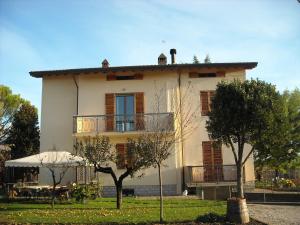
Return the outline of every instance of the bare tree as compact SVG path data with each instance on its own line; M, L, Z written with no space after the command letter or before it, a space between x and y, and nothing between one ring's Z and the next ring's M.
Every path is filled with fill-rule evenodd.
M150 166L148 159L134 149L129 147L128 146L127 151L126 162L124 170L118 177L116 169L119 163L123 160L122 156L118 155L114 146L110 143L110 139L106 136L97 136L94 138L88 137L83 141L76 142L75 148L80 155L86 159L89 163L93 164L95 171L107 174L110 174L114 182L116 189L117 198L116 205L117 209L121 209L122 201L122 196L123 180L129 176L134 177L135 173L141 170Z
M39 158L41 166L42 167L46 168L50 172L52 180L51 199L51 206L53 210L55 202L56 194L56 190L57 186L61 184L64 177L70 167L74 167L75 165L79 165L83 163L81 159L76 156L74 156L70 154L62 154L54 148L53 151L49 151L47 155L43 155Z
M157 169L158 173L160 202L160 222L163 223L163 180L161 171L163 167L167 166L164 162L173 154L175 153L175 144L181 144L197 127L200 121L198 104L193 103L190 97L193 92L193 86L189 82L183 92L175 93L167 99L163 94L167 90L163 88L156 92L153 101L152 106L156 116L152 116L149 122L147 122L148 126L145 126L145 130L141 133L137 139L128 139L132 149L140 155L143 155L152 166ZM161 118L162 105L171 104L172 113L166 118L165 117Z

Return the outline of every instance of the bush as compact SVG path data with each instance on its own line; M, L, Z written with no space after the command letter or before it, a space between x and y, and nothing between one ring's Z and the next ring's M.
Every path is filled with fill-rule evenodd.
M215 213L207 213L209 214L205 214L200 216L195 220L198 222L206 223L210 223L225 222L225 217L223 216L221 216Z
M279 183L279 186L285 188L291 188L296 187L296 186L292 180L288 179L281 178L278 183Z
M99 197L101 197L102 193L103 187L100 181L99 180L95 182L91 182L90 184L78 184L74 183L72 186L71 194L73 198L75 198L76 201L79 202L83 203L86 199L95 199Z
M90 196L90 194L88 186L83 185L79 185L74 183L73 186L71 193L72 197L74 197L77 202L79 202L83 203L84 201L85 200L89 198Z
M102 182L101 184L100 180L95 181L92 182L88 185L89 187L90 192L91 196L89 196L93 199L95 199L99 197L102 197L103 187Z

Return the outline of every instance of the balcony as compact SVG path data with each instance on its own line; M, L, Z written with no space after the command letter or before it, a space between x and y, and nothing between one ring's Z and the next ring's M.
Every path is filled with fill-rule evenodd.
M144 114L120 115L103 115L73 116L73 134L96 134L108 132L115 132L119 133L130 132L139 132L143 131L150 132L154 132L159 130L170 131L170 132L174 131L174 120L173 113L148 113Z
M235 165L205 165L201 166L188 166L184 167L184 169L186 184L191 187L194 186L201 185L218 184L224 184L234 182L237 180L236 167Z

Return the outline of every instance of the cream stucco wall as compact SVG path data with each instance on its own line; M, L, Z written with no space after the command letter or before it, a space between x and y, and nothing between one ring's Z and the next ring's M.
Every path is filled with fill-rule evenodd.
M76 113L76 88L72 76L63 76L59 77L43 77L42 98L41 125L40 142L40 152L51 150L54 148L59 151L63 150L72 152L73 148L73 139L72 135L73 131L73 117ZM51 183L50 174L48 169L41 169L39 179L41 183ZM74 180L74 169L69 169L68 174L65 175L64 183Z
M226 77L214 78L189 78L188 74L182 74L182 92L185 92L188 86L192 91L189 95L188 99L184 99L189 101L195 105L198 115L202 115L201 114L200 91L211 91L216 89L217 84L223 80L232 80L236 78L243 80L245 77L245 71L240 71L236 72L228 73L227 72ZM208 116L200 116L198 120L198 124L196 128L183 144L184 148L184 164L192 166L202 165L203 161L202 154L202 142L210 140L207 132L205 127ZM223 165L230 164L234 164L234 161L232 153L230 149L226 148L226 146L222 146L223 160ZM183 107L183 111L184 109L187 107Z
M105 93L119 93L121 94L139 92L144 92L144 109L145 113L152 113L157 112L157 108L155 106L155 95L159 95L160 112L171 112L171 107L168 100L175 97L174 95L177 84L177 77L172 73L164 73L164 76L160 73L144 73L144 80L112 81L106 81L106 77L100 74L79 76L77 77L79 88L79 115L105 115ZM177 185L179 190L181 187L181 172L177 154L179 150L177 146L174 146L172 154L165 163L168 166L163 168L162 173L165 185ZM145 175L141 178L138 178L139 173L133 179L129 178L124 180L124 185L158 185L157 169L152 168L140 172ZM111 144L123 143L127 142L128 135L126 133L110 136ZM103 175L104 185L113 186L113 181L110 175ZM119 170L118 174L125 171Z
M144 80L131 80L107 81L104 74L78 74L74 77L79 85L78 100L78 115L105 115L105 93L125 93L144 92L144 101L145 113L157 112L157 108L154 106L156 94L159 96L160 106L159 112L172 112L176 108L171 100L175 100L176 106L179 94L178 89L178 72L143 72ZM222 80L245 79L245 70L227 72L225 78L189 78L188 71L181 71L181 89L183 109L183 113L188 113L185 111L189 109L188 105L198 113L196 130L184 140L183 144L176 144L173 149L173 154L166 162L167 167L163 169L163 174L164 184L173 184L177 185L177 193L181 194L182 170L182 166L199 166L203 164L202 153L202 141L207 141L209 140L205 127L206 117L201 116L200 105L200 91L205 90L215 90L217 83ZM72 76L43 77L42 115L41 122L41 152L50 149L54 146L58 149L72 151L75 138L72 134L73 128L73 115L76 115L76 87ZM128 178L124 181L124 185L158 185L157 171L152 168L143 171L144 175L142 178ZM234 164L233 156L231 150L225 146L222 146L223 160L223 165ZM251 156L245 166L246 180L254 180L253 158ZM125 143L128 137L126 133L111 136L111 143ZM104 181L104 185L114 185L110 176L100 174ZM45 172L41 172L41 182L49 182L49 177ZM75 175L73 169L68 176L69 179L75 179ZM184 152L182 165L182 146Z

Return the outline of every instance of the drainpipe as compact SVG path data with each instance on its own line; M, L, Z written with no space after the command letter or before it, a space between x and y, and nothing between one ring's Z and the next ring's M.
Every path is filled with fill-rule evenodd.
M180 136L181 148L182 172L182 190L185 190L186 187L185 182L184 163L184 150L182 136L183 138L182 123L183 119L182 118L182 107L181 90L181 70L179 70L177 71L178 75L178 81L179 97L179 101L180 119Z
M74 75L73 78L76 88L76 115L78 115L78 110L79 112L78 107L79 105L78 104L79 94L78 96L79 92L78 94L79 90L78 84Z
M78 115L79 107L78 109L79 105L78 103L79 95L79 89L77 81L76 82L76 78L77 77L73 76L73 80L75 84L76 88L76 115ZM77 167L75 167L76 185L78 182L77 178L78 176ZM75 144L74 142L74 138L73 141L73 145ZM74 125L74 119L73 121L73 127ZM77 128L77 123L76 126ZM75 140L76 142L76 137ZM77 155L77 152L76 153Z

